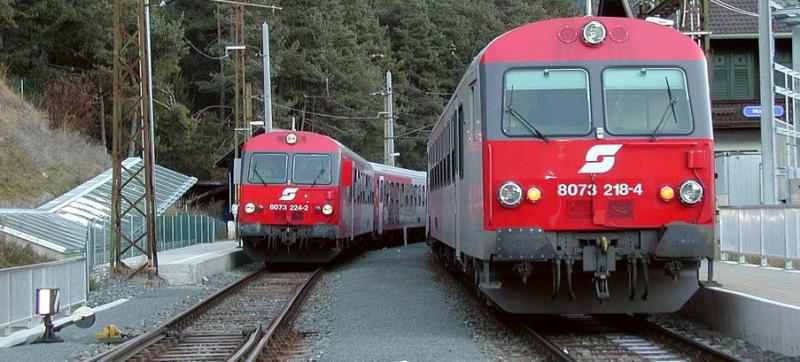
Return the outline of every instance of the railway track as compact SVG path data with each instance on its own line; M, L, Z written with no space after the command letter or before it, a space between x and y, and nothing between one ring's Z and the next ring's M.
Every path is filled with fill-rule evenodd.
M252 273L200 302L193 307L153 330L138 336L100 355L93 357L91 361L255 361L268 347L277 334L281 333L294 317L308 292L321 274L321 268L312 273L302 272L289 272L273 273L262 270Z
M531 318L520 321L521 325L541 346L540 350L546 353L550 359L564 361L722 361L741 361L743 360L727 353L707 341L696 340L641 318L625 315L601 316L579 315L564 315L564 316L541 318Z

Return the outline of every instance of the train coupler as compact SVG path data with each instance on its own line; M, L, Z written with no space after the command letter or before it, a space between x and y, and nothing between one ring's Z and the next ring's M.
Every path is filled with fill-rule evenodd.
M532 268L530 263L526 261L523 261L523 262L515 264L514 268L519 276L521 277L523 284L526 284L528 278L532 272Z
M595 288L596 296L598 300L602 301L610 298L610 292L608 286L608 281L609 273L604 270L599 270L594 273L594 280L593 278Z
M682 269L682 263L678 260L672 260L668 262L667 262L664 267L665 274L673 279L673 281L677 281L677 279Z

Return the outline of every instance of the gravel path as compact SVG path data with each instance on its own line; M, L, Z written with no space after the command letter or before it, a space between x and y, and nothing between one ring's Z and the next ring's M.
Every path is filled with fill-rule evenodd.
M65 341L64 343L50 344L24 345L0 350L0 361L59 361L82 360L110 348L112 346L95 343L94 335L103 327L109 324L114 324L126 334L136 335L158 326L173 316L188 308L212 293L226 286L258 268L259 264L249 264L235 268L231 271L210 276L204 285L173 287L169 286L151 287L146 280L119 280L108 277L103 270L93 273L98 282L96 290L90 292L89 306L98 306L122 298L129 298L128 302L97 314L95 325L87 330L71 326L58 333Z
M524 334L511 331L500 323L465 288L440 266L424 243L416 243L409 246L368 252L329 270L320 281L298 317L295 329L306 334L307 354L296 360L315 361L476 361L531 360L531 343Z

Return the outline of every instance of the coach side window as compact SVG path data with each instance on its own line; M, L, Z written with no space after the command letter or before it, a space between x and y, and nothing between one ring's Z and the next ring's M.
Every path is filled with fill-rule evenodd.
M463 104L459 106L458 111L457 130L458 152L458 171L459 179L464 179L464 119Z

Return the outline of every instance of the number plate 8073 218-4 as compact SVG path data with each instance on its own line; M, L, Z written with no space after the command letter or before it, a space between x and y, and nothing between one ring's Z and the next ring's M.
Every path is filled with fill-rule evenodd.
M643 189L641 183L631 184L627 183L595 184L570 183L568 184L557 184L557 196L593 196L597 195L608 196L628 196L632 195L643 196Z

